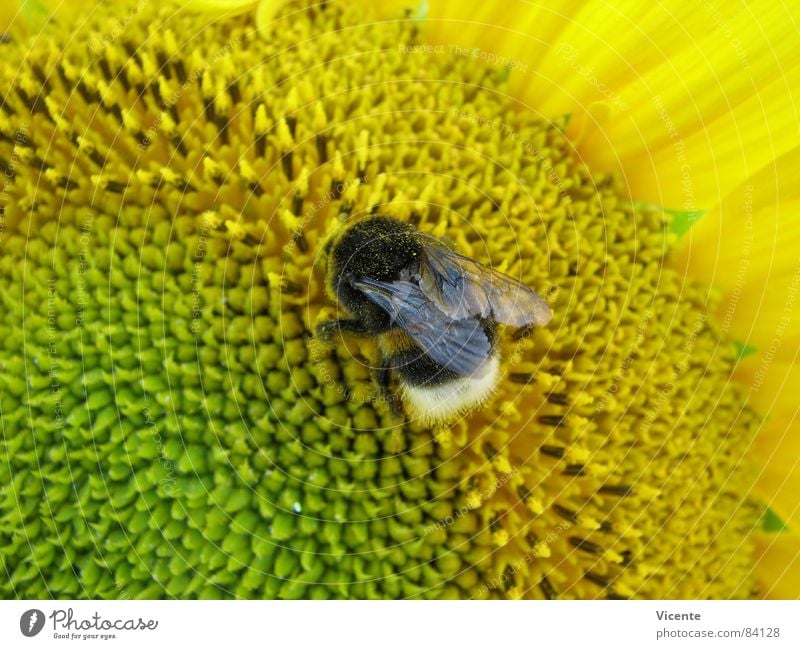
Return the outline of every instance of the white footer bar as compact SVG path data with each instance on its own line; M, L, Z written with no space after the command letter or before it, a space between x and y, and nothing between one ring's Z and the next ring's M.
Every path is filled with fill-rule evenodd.
M399 649L441 647L494 649L516 647L650 647L800 647L800 601L669 602L625 601L591 602L423 602L401 601L392 602L154 601L0 601L0 647L92 647L135 648L219 646L241 649L248 647L316 647L352 649Z

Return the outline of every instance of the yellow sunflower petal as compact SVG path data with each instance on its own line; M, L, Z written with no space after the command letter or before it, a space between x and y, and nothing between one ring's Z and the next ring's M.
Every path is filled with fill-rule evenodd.
M14 23L17 18L18 8L14 2L0 3L0 33L7 33L12 28Z
M666 143L673 139L664 125L664 115L654 108L654 97L661 95L671 121L683 136L702 129L703 125L726 113L759 90L786 73L793 47L791 38L782 38L792 33L784 10L777 4L771 7L764 5L756 16L732 7L718 10L692 11L690 16L675 15L661 25L665 33L655 37L660 51L648 62L657 64L645 70L646 65L638 64L636 55L627 51L624 62L635 68L643 76L632 78L633 83L616 86L616 90L628 101L636 127L626 118L614 125L614 150L624 156L633 155L640 148L639 133L647 135L647 146L651 149L658 143ZM666 48L665 39L670 33L681 37ZM649 52L650 44L644 44L645 50Z
M424 27L427 34L434 42L447 44L448 55L471 58L478 64L489 59L481 59L481 53L494 54L498 60L504 58L523 62L526 72L530 72L536 64L552 45L554 38L569 25L571 18L569 13L565 13L545 7L515 2L499 5L488 3L474 4L448 0L434 1L429 5L428 18Z
M185 3L184 8L191 11L195 11L199 13L220 14L224 14L231 16L248 10L256 6L259 0L189 0ZM265 2L264 4L273 4ZM281 2L278 4L285 4Z
M707 19L690 6L666 9L630 0L610 6L607 2L593 0L565 13L566 28L546 37L550 42L544 55L535 64L536 82L526 81L522 75L516 75L511 82L521 97L551 113L572 112L577 122L594 101L608 101L624 119L641 107L632 105L622 97L623 90L636 87L647 73L662 66L666 58L684 48L688 39L699 38L706 26Z
M800 503L797 496L800 491L800 410L794 386L800 384L800 368L795 359L781 362L769 348L740 362L735 374L738 381L748 387L747 403L758 410L766 419L755 440L751 453L760 468L756 487L761 499L777 512L783 521L787 522L791 528L800 530Z
M794 421L782 418L767 423L757 436L752 454L761 465L760 472L756 486L757 492L764 502L778 514L781 519L788 524L791 529L800 529L800 503L797 498L800 491L800 437L797 433L796 416Z
M678 125L672 119L666 95L655 105L664 120L663 126L673 135L669 141L653 146L649 144L647 131L640 131L637 135L642 142L637 153L618 158L617 144L620 137L609 131L604 131L603 138L611 142L613 149L601 150L597 145L586 146L587 156L596 167L611 167L621 160L632 195L661 204L688 209L696 209L715 205L732 189L771 164L778 157L798 148L796 103L800 96L793 97L794 88L800 88L800 66L795 66L773 77L773 82L754 89L748 98L733 106L731 110L714 120L704 120L702 115L697 115L694 128ZM736 101L720 90L723 102ZM691 101L691 96L681 96L681 101Z
M610 4L601 0L574 3L562 10L532 8L524 2L483 7L476 13L458 2L431 2L432 39L480 47L520 63L512 67L511 88L513 93L543 115L573 114L570 134L584 134L578 149L594 168L622 170L634 196L668 206L689 209L713 207L731 189L783 153L797 147L794 102L800 68L793 58L794 24L785 7L761 5L756 13L733 6L666 7L634 2ZM601 100L616 109L612 119L595 124L589 107Z
M80 12L85 13L91 10L93 6L97 4L96 0L18 0L8 3L19 7L19 16L25 29L35 33L41 31L49 20L56 17L63 19Z
M735 373L736 379L749 388L748 403L773 422L778 419L790 420L797 415L799 406L796 396L787 394L794 386L800 385L800 366L796 359L786 360L777 359L767 349L740 362ZM795 454L800 458L800 453Z
M285 0L261 0L258 4L256 10L256 25L259 32L264 33L268 30L273 20L283 4L285 4Z
M772 357L793 359L800 342L800 319L795 315L800 303L800 260L794 247L787 242L800 240L800 198L782 200L780 206L770 205L754 209L757 194L764 192L756 181L742 189L737 205L729 201L700 220L692 229L688 246L681 253L680 261L689 273L719 287L722 291L718 314L723 325L734 333L736 338L765 351L772 348Z
M756 537L756 550L757 562L756 573L760 594L765 597L773 599L800 599L800 534L783 534L765 535Z
M45 3L40 0L6 0L0 4L0 32L8 37L18 34L24 35L33 29L40 29L52 12Z

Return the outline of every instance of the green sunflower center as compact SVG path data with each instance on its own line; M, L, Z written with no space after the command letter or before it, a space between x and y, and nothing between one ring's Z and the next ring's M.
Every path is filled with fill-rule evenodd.
M421 48L414 21L378 21L343 2L284 12L265 39L247 15L211 24L156 3L113 9L126 28L117 31L102 7L82 27L52 24L39 41L2 45L7 93L0 114L0 164L3 168L0 355L1 460L0 541L5 597L745 597L752 588L748 535L759 514L745 499L752 479L743 460L755 423L729 379L736 351L706 314L703 292L664 265L671 240L663 213L634 210L614 178L594 175L581 163L556 123L510 103L504 91L505 70L487 61ZM555 316L547 328L503 336L503 382L487 407L449 426L431 429L395 418L370 378L376 341L353 339L332 350L311 339L315 324L331 314L319 261L322 244L341 222L371 213L390 215L452 240L462 253L519 277L550 300Z

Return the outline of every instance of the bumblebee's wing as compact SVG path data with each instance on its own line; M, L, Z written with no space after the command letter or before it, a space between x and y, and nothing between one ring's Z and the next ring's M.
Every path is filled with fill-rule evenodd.
M479 321L472 317L465 319L454 319L443 312L425 295L415 283L404 281L387 282L365 278L354 282L354 286L389 314L393 322L403 329L427 355L441 365L461 376L471 376L484 365L491 352L491 345Z
M423 248L424 253L420 269L420 288L441 310L455 319L474 317L487 318L490 314L496 321L517 327L533 324L542 326L551 320L552 312L548 304L533 290L504 274L493 270L448 248L437 240L425 236Z

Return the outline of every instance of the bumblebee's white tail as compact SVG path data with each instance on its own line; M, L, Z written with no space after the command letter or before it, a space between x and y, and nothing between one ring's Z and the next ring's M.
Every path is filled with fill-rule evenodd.
M496 353L486 360L485 369L477 376L460 378L436 385L418 386L400 380L400 387L404 402L410 416L427 424L441 423L451 419L482 404L493 392L499 379L500 371L499 357Z

